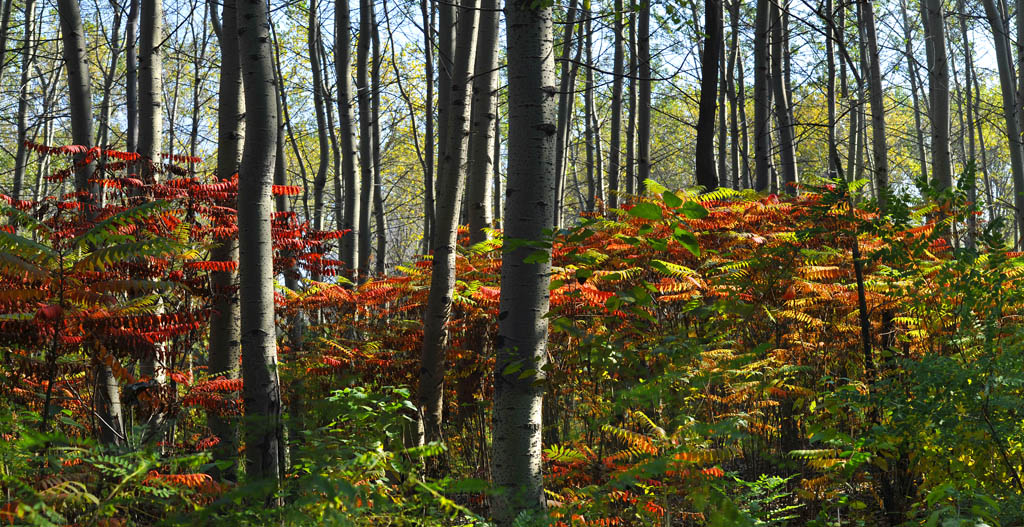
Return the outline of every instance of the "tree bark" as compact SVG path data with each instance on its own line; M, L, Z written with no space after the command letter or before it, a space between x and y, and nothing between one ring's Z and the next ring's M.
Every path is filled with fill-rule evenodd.
M768 190L771 165L770 137L771 131L771 61L769 44L770 40L770 31L771 9L770 0L757 0L754 41L754 107L755 175L754 189L760 192Z
M469 141L470 149L466 195L469 224L470 245L488 239L488 234L482 229L492 227L494 217L491 178L496 158L492 157L496 140L495 125L497 110L498 70L499 60L497 40L500 18L500 2L496 0L481 0L481 6L472 97L472 130Z
M28 114L31 90L30 81L30 75L37 45L34 41L33 31L35 26L35 0L26 0L24 7L24 36L18 97L17 120L17 140L14 171L11 193L13 199L20 200L22 187L28 163L28 151L26 143L29 129ZM85 89L89 90L87 77L85 77ZM81 88L81 86L75 86L72 90ZM85 144L91 144L91 137ZM78 31L82 31L79 22ZM84 47L84 35L82 43Z
M475 55L476 25L478 12L476 0L467 0L460 3L459 39L451 79L451 109L448 120L448 130L443 136L448 140L441 160L436 208L436 228L434 233L431 284L424 320L424 338L421 356L421 373L418 391L418 406L422 428L421 435L428 442L442 439L440 427L443 411L443 386L446 369L446 352L448 341L448 327L455 283L455 265L458 222L465 183L471 105L468 96L468 88L472 78Z
M875 27L875 20L873 2L866 0L859 0L858 7L860 11L860 22L864 32L867 64L867 79L871 116L872 140L872 152L874 175L873 179L877 188L879 209L886 211L890 192L889 187L889 173L883 86L882 85L880 58Z
M244 134L243 124L245 111L242 89L237 21L236 0L223 0L220 40L221 56L219 83L217 171L216 176L220 182L230 181L238 171ZM228 379L237 379L239 375L240 341L238 286L237 271L211 271L211 289L214 296L209 329L209 372L211 376L223 376ZM211 475L218 479L237 482L238 429L234 419L213 414L208 417L212 433L220 440L213 452L214 461L232 462L230 466L222 470L214 468ZM211 250L210 257L211 261L238 261L238 241L236 236L222 238ZM234 203L224 203L232 208Z
M326 186L330 160L330 150L325 111L325 102L322 70L318 50L318 44L320 40L320 29L316 6L318 0L310 0L309 5L307 36L307 45L309 52L313 86L314 111L317 125L318 150L319 154L317 168L313 182L313 230L324 230L324 193Z
M279 449L281 402L275 335L273 284L273 247L271 235L271 216L274 207L271 192L275 167L278 124L275 79L267 3L261 0L239 0L237 7L240 59L245 98L245 122L246 136L239 172L238 206L241 343L246 450L246 475L253 480L277 480L279 476Z
M85 38L78 0L58 0L57 4L63 41L63 57L68 76L72 137L75 144L90 148L93 134L91 104L90 77L86 54ZM124 437L124 424L118 383L110 367L97 361L94 365L98 393L96 410L100 418L99 440L104 444L119 444ZM75 178L76 191L84 191L89 189L88 179L94 167L93 163L84 163L85 154L79 154L74 157L77 168ZM93 199L84 196L81 200L87 215L92 213Z
M1014 68L1012 61L1008 31L1004 25L1005 15L1001 8L996 6L995 0L982 0L989 23L993 33L1003 103L1003 107L1010 158L1015 217L1018 237L1024 230L1020 218L1024 208L1024 154L1022 150L1020 130L1017 113L1021 109L1017 107Z
M931 128L932 178L939 189L947 189L952 187L952 172L950 152L949 64L947 58L944 19L941 0L924 0L924 9L926 13L925 23L927 30L926 44L931 48L930 58L934 61L928 65L929 77L929 105Z
M360 280L364 280L370 273L371 232L370 226L371 206L371 195L374 169L373 162L371 99L368 72L372 39L371 33L372 7L373 0L360 0L360 17L356 64L356 83L359 117L359 140L360 182L358 227L359 233L359 242L358 274Z
M695 183L710 192L718 187L718 176L715 161L715 150L714 145L718 79L718 69L723 40L722 34L723 30L721 11L721 0L704 0L705 24L704 30L705 42L701 63L701 82L698 119L696 127Z
M352 105L353 95L352 91L350 37L351 33L350 14L347 2L338 0L335 4L335 64L336 64L340 154L342 178L344 185L344 215L342 221L342 230L350 231L342 238L342 259L346 264L349 277L354 278L359 265L360 209L360 181L355 171L356 146Z
M917 150L920 168L920 177L927 178L928 171L925 140L923 134L923 126L920 100L918 92L919 88L917 80L917 68L918 64L913 52L912 36L910 22L906 5L906 0L900 0L900 6L904 31L905 56L908 66L914 112L914 118L917 142Z
M142 0L140 17L139 40L139 111L138 152L141 156L138 167L140 179L147 182L156 181L161 158L163 125L162 118L162 51L160 47L162 43L162 0Z
M140 8L138 0L129 0L129 10L126 25L126 117L127 124L126 139L126 147L128 152L136 152L138 144L138 121L139 117L138 104L138 63L136 38L138 27L138 21Z
M576 24L577 6L577 0L570 0L563 36L560 60L561 64L561 72L559 90L558 115L556 144L556 200L560 202L554 207L554 224L558 227L561 223L561 197L564 192L564 177L566 162L571 110L575 98L574 89L574 79L577 69L577 60L570 64L569 57L572 49L573 33ZM581 42L577 42L577 49L581 46Z
M795 134L788 82L788 61L785 57L789 52L788 47L784 45L786 41L782 10L788 9L788 4L781 5L771 2L773 16L771 24L771 81L774 92L776 118L779 128L780 167L782 178L782 191L792 195L796 193L796 184L798 180L798 169L796 161Z
M637 80L638 72L636 31L637 27L637 15L635 10L631 9L629 21L629 62L628 66L630 79L628 91L629 106L628 111L628 119L626 133L626 167L625 178L626 194L631 195L636 194L636 132L637 110Z
M4 0L0 14L0 80L2 80L3 74L6 64L6 56L8 35L10 30L10 22L13 3L13 0Z
M383 275L386 271L386 256L387 228L382 183L380 125L380 115L381 93L380 70L382 66L382 61L380 49L380 34L375 11L371 10L371 31L372 35L371 100L373 175L373 206L375 226L375 263L374 270L377 275Z
M611 109L611 116L607 175L608 185L608 203L611 208L619 208L619 188L621 164L621 154L622 103L624 66L623 4L622 0L614 0L613 9L614 22L613 27L614 36L613 43L614 48Z
M424 111L425 119L424 147L424 214L422 246L421 252L425 254L429 253L434 225L435 208L434 191L434 150L435 146L434 129L434 70L432 34L434 23L434 11L429 0L421 0L421 12L424 23L424 62L426 81L425 107Z
M499 527L511 526L521 515L539 520L545 506L541 466L541 412L544 390L551 260L533 263L524 260L538 249L527 245L512 249L507 246L503 254L497 354L494 373L493 462L492 474L497 491L492 500L492 513ZM556 108L551 7L525 0L519 0L506 6L509 86L509 166L506 199L507 210L505 228L506 239L542 241L552 225L555 180Z
M637 194L644 194L646 182L651 176L650 135L651 118L650 113L652 99L651 74L650 35L650 3L644 3L640 9L637 26L637 48L639 76L637 122L638 157L637 162Z

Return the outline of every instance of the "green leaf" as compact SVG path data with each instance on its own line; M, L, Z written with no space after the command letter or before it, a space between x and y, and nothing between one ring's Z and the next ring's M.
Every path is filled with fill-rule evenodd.
M629 214L635 217L651 220L658 220L662 219L662 210L660 206L652 203L639 203L629 210Z
M674 193L670 191L666 191L662 194L662 198L665 204L670 208L674 208L679 207L683 203L681 198L680 198Z
M693 233L687 231L675 232L675 240L696 257L700 257L700 249L698 241Z
M688 219L701 219L707 217L709 213L706 208L701 205L699 202L689 201L682 205L680 210Z

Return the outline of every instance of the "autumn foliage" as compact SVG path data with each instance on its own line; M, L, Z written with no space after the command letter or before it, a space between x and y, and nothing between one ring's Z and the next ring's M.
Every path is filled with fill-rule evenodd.
M552 235L551 328L544 411L545 471L552 520L558 526L702 524L717 516L810 525L839 511L872 525L894 509L906 516L1003 494L1019 468L1021 431L995 424L964 441L968 410L993 424L1005 421L1022 386L991 373L1016 362L1006 351L1019 340L1017 283L1024 265L993 236L981 236L982 253L951 247L949 233L957 219L908 209L904 218L881 219L871 210L851 206L845 188L806 188L795 199L720 191L702 196L654 188L656 193ZM166 411L176 422L160 449L131 480L138 492L170 491L200 509L233 488L174 458L215 448L206 418L240 416L240 380L211 377L206 370L206 324L212 309L211 273L234 271L238 262L208 260L209 247L236 234L233 203L238 181L203 181L192 176L145 184L109 165L92 181L104 191L103 205L83 215L78 195L48 197L36 203L7 201L8 224L0 234L0 333L4 354L3 408L18 429L7 440L30 441L31 413L61 417L50 422L68 437L84 439L95 436L93 368L102 363L114 372L130 412ZM432 488L398 470L403 413L386 401L344 387L384 393L415 384L431 264L427 258L356 285L333 279L343 264L329 255L341 232L315 232L289 212L274 216L275 269L305 277L300 291L279 288L280 358L291 428L298 427L289 479L343 487L346 499L332 503L320 499L328 487L290 486L297 508L310 518L403 505L417 491L457 516L485 512L486 489L447 483ZM487 439L502 243L499 239L459 248L445 391L447 450L435 451L459 478L487 480L490 457ZM80 453L34 465L49 477L3 481L19 498L5 502L0 518L25 518L33 500L61 505L73 480L87 489L117 462ZM166 357L166 385L139 376L139 360L158 351ZM359 397L341 418L316 405L344 397ZM144 510L116 504L102 514L138 522ZM99 516L96 508L64 505L68 521ZM379 447L359 446L360 431L387 432ZM946 415L949 432L924 433L931 415ZM949 451L955 451L960 486L947 488ZM394 410L394 422L378 427L369 408ZM337 453L329 468L313 464L325 451ZM373 469L336 458L365 460L381 455ZM301 322L305 339L294 343L290 325ZM298 189L276 186L275 193L292 196ZM81 153L33 146L55 155ZM989 515L1013 519L997 506Z

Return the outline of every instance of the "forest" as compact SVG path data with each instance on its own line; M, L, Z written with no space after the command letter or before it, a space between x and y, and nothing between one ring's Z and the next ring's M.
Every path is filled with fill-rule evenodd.
M1024 3L989 0L0 0L0 525L110 527L199 525L518 527L839 526L1024 527Z

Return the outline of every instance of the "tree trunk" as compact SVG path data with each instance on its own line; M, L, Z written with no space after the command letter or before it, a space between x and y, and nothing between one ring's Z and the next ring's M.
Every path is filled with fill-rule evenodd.
M1017 117L1018 107L1015 99L1016 93L1015 78L1010 48L1008 32L1004 24L1005 14L995 4L995 0L982 0L993 34L1003 102L1003 111L1009 148L1015 216L1018 237L1024 230L1020 228L1024 224L1019 220L1024 209L1024 154L1022 150L1020 130Z
M577 6L577 0L570 0L563 36L560 62L562 67L559 85L558 120L557 124L556 149L556 198L558 202L554 208L554 223L557 228L561 223L561 197L564 192L564 177L567 153L567 144L569 135L571 109L575 100L574 87L574 79L577 69L577 62L570 64L569 57L572 49L573 31L576 24ZM577 42L577 49L583 44Z
M825 37L827 70L826 71L826 98L828 107L827 139L829 147L829 178L836 178L839 168L837 164L839 160L837 156L833 156L832 148L837 144L836 139L837 114L836 101L836 85L835 36L835 28L832 22L835 16L833 0L824 0L824 11L822 15L826 33Z
M448 130L442 135L448 140L440 164L436 211L436 228L434 233L431 284L424 320L424 338L421 359L421 374L418 392L418 407L420 414L423 438L427 441L441 440L440 426L443 412L443 385L446 368L446 352L448 340L448 324L453 298L458 220L465 186L468 138L471 106L468 95L468 88L472 78L475 55L476 25L478 12L476 0L468 0L460 4L459 39L451 79L451 108L448 121Z
M375 227L375 263L374 270L377 275L383 275L386 271L386 254L387 230L382 183L381 158L380 119L380 92L381 88L380 71L382 64L379 29L375 12L371 9L372 56L371 81L371 104L373 173L373 204Z
M275 336L273 281L273 247L271 235L271 215L273 211L272 188L278 134L277 99L267 3L260 0L240 0L237 6L240 59L245 98L245 121L246 137L239 172L238 208L241 345L246 441L246 475L253 480L277 480L279 473L281 398L277 367L277 354Z
M638 72L636 31L637 27L637 12L631 8L629 22L629 62L628 66L630 79L628 91L629 104L626 137L626 194L633 195L636 191L636 132L637 110L637 78Z
M914 111L914 118L920 168L920 177L927 178L928 170L927 165L926 146L923 134L922 114L917 81L917 61L913 52L913 44L910 22L906 6L906 0L900 0L901 15L903 19L905 55L908 67Z
M11 193L12 199L21 200L21 189L26 171L29 157L26 143L29 129L28 114L31 90L30 81L30 72L33 63L37 45L34 41L33 31L35 26L35 0L26 0L24 7L24 47L22 51L21 72L19 86L17 117L17 139L14 172ZM91 144L91 133L90 137L84 146ZM84 80L88 84L88 77Z
M326 186L330 160L329 161L330 150L325 112L323 77L318 50L318 44L320 40L320 31L319 20L316 8L317 0L310 0L308 18L307 39L313 83L313 92L314 108L317 127L318 150L319 154L317 169L313 182L313 230L324 230L324 191Z
M499 325L496 348L493 431L493 480L498 491L492 499L492 513L498 526L507 527L524 514L526 518L540 520L545 506L541 466L541 411L544 390L551 262L547 259L533 264L524 260L537 249L528 245L503 252ZM552 226L555 178L556 100L550 88L555 85L551 8L524 0L506 6L509 85L509 161L505 233L508 238L541 241Z
M786 40L783 19L782 9L788 9L788 5L779 5L772 2L771 43L771 63L772 67L771 80L774 91L776 118L779 128L780 171L783 179L781 191L795 195L798 178L798 168L796 162L795 135L788 83L788 62L784 57L790 51L784 44Z
M720 3L719 7L720 11L719 16L722 26L722 40L719 55L719 68L718 77L719 85L717 107L718 124L717 157L717 165L718 183L720 187L729 188L728 164L728 125L726 101L729 90L727 86L728 76L727 72L724 27L724 6Z
M359 244L358 273L360 281L366 279L370 272L371 232L370 226L371 206L371 194L373 182L373 142L371 108L371 98L368 74L372 36L371 22L372 18L372 0L360 0L360 20L356 64L356 85L359 107L359 156L360 160L359 229Z
M2 13L0 13L0 81L2 81L3 71L5 66L7 46L8 36L10 29L10 22L13 3L13 0L3 0Z
M129 10L126 25L126 112L127 127L126 132L126 147L128 152L136 152L138 144L138 121L139 117L138 104L138 64L136 39L139 14L140 9L139 0L129 0Z
M459 50L455 47L456 33L456 26L459 3L446 0L436 0L438 13L437 50L437 153L434 189L435 202L434 221L431 240L435 239L437 235L437 201L440 200L441 174L446 154L445 150L449 141L446 135L449 129L449 117L452 111L452 78L454 67L454 54Z
M621 168L620 152L621 148L622 102L624 65L623 4L622 0L614 0L613 9L614 9L613 42L614 49L611 109L611 123L607 173L609 204L610 208L619 208L619 176Z
M373 9L372 0L361 0L359 30L357 42L356 71L356 84L359 120L358 146L359 150L359 183L360 187L358 224L359 238L358 276L360 281L367 279L370 273L371 241L372 234L370 224L372 208L372 194L375 172L373 151L374 147L372 104L371 88L369 83L370 53L372 42L372 31Z
M435 145L434 130L434 71L432 33L434 25L434 11L431 7L428 12L429 0L421 0L421 13L424 23L424 53L426 84L425 104L424 160L424 216L422 246L421 252L425 254L429 253L434 225L435 208L434 191L434 149Z
M722 34L723 30L721 11L721 0L705 0L705 25L704 29L705 43L701 63L701 82L698 119L696 127L696 136L695 183L710 192L718 187L718 178L715 162L715 150L714 145L718 79L718 70L723 40Z
M497 43L500 18L500 2L496 0L481 0L481 7L472 98L472 130L469 142L470 148L466 195L469 224L470 245L488 239L487 233L482 229L492 227L494 214L492 206L493 187L491 183L493 166L498 160L492 157L494 150L497 107L498 73L498 48Z
M651 174L650 141L650 129L651 123L650 112L652 99L651 86L650 21L650 3L645 3L641 6L637 26L637 48L639 75L637 122L638 131L637 136L638 143L637 176L638 181L637 194L643 195L645 185Z
M347 2L337 1L335 5L335 63L336 67L338 98L341 170L344 184L344 216L342 220L342 230L350 231L342 238L342 259L345 263L349 277L354 278L359 263L360 195L360 181L355 171L356 146L352 105L353 95L352 91L350 37L351 33L350 14Z
M934 61L928 64L929 78L929 104L931 128L932 177L939 189L947 189L952 187L952 171L950 153L949 65L947 58L944 20L941 0L924 0L924 7L927 18L924 22L927 29L926 43L931 49L930 58Z
M877 186L879 208L882 212L886 210L890 192L889 187L889 174L883 87L882 83L880 58L875 27L875 20L873 2L866 0L859 0L858 6L860 10L860 23L864 32L868 70L867 71L867 81L870 95L869 99L871 112L872 144L872 152L874 175L873 180Z
M754 41L754 104L755 178L754 189L760 192L768 190L771 165L770 137L771 131L771 61L769 45L770 39L770 12L772 8L769 0L757 0Z
M244 133L243 128L244 110L237 24L236 0L223 0L220 45L222 53L220 67L218 121L217 178L223 182L230 181L238 171ZM213 271L211 275L211 288L214 298L209 324L209 372L211 376L223 376L229 379L237 379L239 375L240 343L238 276L236 271ZM238 429L234 419L213 414L208 417L212 433L220 440L213 452L214 462L233 462L230 466L222 470L214 468L211 475L218 479L237 482ZM211 250L210 257L211 261L238 261L238 241L235 235L221 239ZM234 203L224 203L225 206L234 207Z
M736 84L736 68L739 62L739 55L740 51L738 43L739 31L739 10L740 4L739 0L733 0L729 6L731 37L726 70L725 85L729 105L730 137L731 187L738 191L741 187L740 146L740 126L738 110L738 100Z
M162 0L142 0L140 17L139 40L139 111L138 152L141 156L138 167L140 179L147 182L156 181L161 158L162 140L162 51L160 47L163 43L162 26Z
M586 155L586 171L587 191L585 212L593 212L595 208L595 198L598 192L598 188L601 184L599 174L595 180L595 141L594 122L592 118L594 111L594 85L593 74L594 62L593 58L592 23L593 15L591 11L585 10L583 22L585 40L583 44L586 50L584 105L584 136Z
M58 0L57 4L63 41L63 56L68 75L68 85L70 104L72 139L75 144L90 148L93 135L89 68L86 59L87 50L78 0ZM123 418L118 384L110 367L97 361L94 365L98 391L96 411L100 419L99 440L105 444L119 444L124 437ZM93 163L84 163L85 154L79 154L74 157L77 168L75 178L76 191L88 190L88 180L93 168ZM93 201L90 197L82 197L84 210L91 214Z

